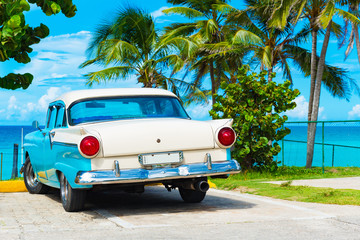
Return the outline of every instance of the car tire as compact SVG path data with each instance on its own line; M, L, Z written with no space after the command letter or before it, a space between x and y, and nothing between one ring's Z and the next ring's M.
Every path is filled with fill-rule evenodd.
M64 210L68 212L74 212L78 211L83 210L85 204L86 196L86 191L84 190L77 189L73 189L70 185L68 181L63 173L60 173L59 177L60 181L60 196Z
M202 201L205 197L206 196L206 192L203 192L195 190L189 189L185 189L181 187L179 187L179 191L180 195L184 202L191 203L198 203Z
M26 159L24 166L24 182L27 189L29 193L34 194L43 194L48 192L49 191L49 187L45 185L38 181L35 173L34 172L29 156L27 156Z

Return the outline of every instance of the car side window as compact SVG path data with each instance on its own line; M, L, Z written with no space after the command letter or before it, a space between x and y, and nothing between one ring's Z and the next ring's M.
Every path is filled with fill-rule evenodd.
M48 129L52 129L54 128L57 114L57 110L56 106L51 106L49 109L49 116L47 126Z
M64 115L65 114L65 110L64 106L58 106L57 117L56 116L55 128L60 128L65 126Z

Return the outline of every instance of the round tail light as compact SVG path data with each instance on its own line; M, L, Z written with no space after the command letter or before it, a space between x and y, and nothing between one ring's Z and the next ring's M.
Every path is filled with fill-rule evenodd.
M221 144L226 147L229 146L231 146L235 141L236 135L233 129L229 127L223 127L218 133L218 139L220 143Z
M93 156L97 154L100 148L100 145L98 139L92 136L88 136L84 138L83 138L80 144L80 149L83 154L87 156Z

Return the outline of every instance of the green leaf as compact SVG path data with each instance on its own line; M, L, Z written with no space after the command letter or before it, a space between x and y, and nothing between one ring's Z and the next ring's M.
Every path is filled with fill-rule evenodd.
M6 26L10 28L15 29L19 27L20 27L21 23L21 17L19 15L15 15L11 17L7 22Z
M57 3L53 2L51 4L52 13L55 14L59 13L61 10L61 8Z
M29 11L30 10L30 6L28 2L25 0L21 0L20 3L21 8L25 11Z

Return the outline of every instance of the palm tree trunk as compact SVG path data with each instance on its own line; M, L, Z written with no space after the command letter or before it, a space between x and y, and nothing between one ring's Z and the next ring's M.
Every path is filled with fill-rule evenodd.
M268 74L268 82L272 82L272 78L273 68L272 66L270 69L269 67Z
M358 60L360 64L360 41L359 37L358 26L354 26L355 41L357 50Z
M316 73L317 63L316 59L317 55L317 37L318 31L313 28L312 33L312 41L311 62L311 75L310 92L308 108L308 121L311 121L312 111L313 106L314 92L316 80ZM314 153L313 152L313 146L311 150L311 146L309 143L312 136L311 136L313 124L316 128L316 123L308 123L307 132L307 144L308 142L307 148L307 152L306 167L309 168L308 166L312 167L313 154L308 153L310 152Z
M214 66L212 60L209 64L210 70L211 85L212 99L212 106L214 106L215 101L214 96L216 92L216 86L214 72Z
M311 62L311 76L310 93L308 109L308 121L310 121L312 112L312 108L313 104L314 93L316 78L316 73L317 63L316 59L317 53L317 37L318 31L316 30L312 30L312 43Z
M311 121L317 121L318 115L320 98L321 88L322 79L324 70L325 63L325 59L328 46L330 37L330 32L332 23L331 19L327 27L326 32L323 43L320 58L318 64L316 75L316 81L314 91L314 97L313 104L312 108ZM314 147L315 138L316 130L316 124L314 123L315 124L310 124L310 129L308 130L309 136L308 134L307 149L307 157L306 168L311 168L313 159Z
M353 24L355 39L356 46L357 50L358 60L360 64L360 41L359 37L358 26L354 24ZM356 11L360 10L359 9L359 4L356 4L355 2L354 9Z

